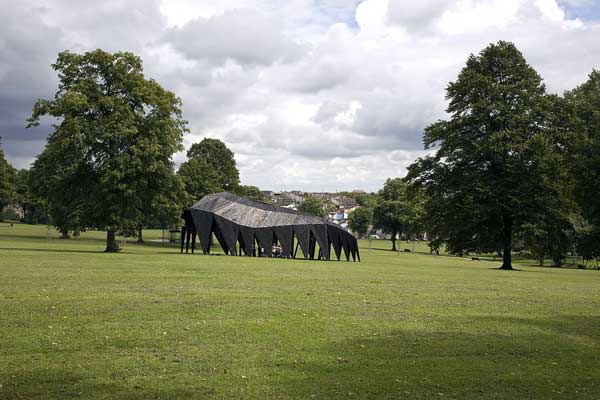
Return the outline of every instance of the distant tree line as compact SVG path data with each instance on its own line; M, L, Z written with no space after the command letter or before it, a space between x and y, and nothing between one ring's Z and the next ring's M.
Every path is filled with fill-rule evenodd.
M434 122L424 130L424 147L432 153L413 162L405 178L388 179L378 193L345 193L360 205L349 217L349 228L360 237L367 234L370 226L390 234L394 251L398 235L412 237L427 232L432 249L443 249L452 254L495 253L503 257L502 269L512 269L512 252L523 249L541 261L548 257L559 267L570 252L588 259L600 256L600 71L593 70L584 84L560 96L547 93L541 78L512 43L499 42L470 57L454 82L447 85L448 119ZM36 126L45 114L57 119L43 151L37 157L30 170L16 171L5 159L0 146L0 210L10 204L20 205L26 222L53 224L64 238L86 229L107 230L107 252L117 251L116 234L132 233L142 240L142 227L178 223L182 209L210 193L227 191L258 201L269 202L258 187L241 185L233 152L218 139L206 138L188 148L186 161L175 171L172 155L182 150L183 136L188 130L181 111L181 99L144 76L141 59L130 53L109 53L99 50L81 54L62 52L53 66L60 79L54 99L36 101L28 126ZM323 217L325 210L319 199L308 196L298 209Z
M397 252L396 241L398 237L415 238L424 232L424 228L422 224L423 202L423 193L417 188L411 187L404 178L391 178L386 180L382 189L376 193L364 194L353 194L359 206L349 214L349 228L360 237L366 236L371 228L376 231L380 230L389 235L392 243L392 250Z

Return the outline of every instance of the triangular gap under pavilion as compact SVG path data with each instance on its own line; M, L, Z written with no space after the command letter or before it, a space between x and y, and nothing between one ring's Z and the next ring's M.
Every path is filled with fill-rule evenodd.
M330 252L326 229L325 226L317 226L313 225L309 228L311 232L319 246L318 260L319 259L329 260L330 256ZM311 254L314 254L314 248L311 252Z
M341 245L339 236L340 236L337 229L327 229L329 241L333 247L335 255L338 261L340 261L341 251Z
M298 247L299 246L305 259L310 259L310 230L308 226L303 225L293 226L293 232L296 237L298 242L294 251L294 258L297 257Z
M264 250L264 255L268 257L272 257L272 247L273 243L274 235L272 228L260 228L255 231L256 236L260 245Z
M274 230L275 240L281 245L283 254L285 258L292 258L293 246L293 230L291 226L283 226L281 227L275 227Z

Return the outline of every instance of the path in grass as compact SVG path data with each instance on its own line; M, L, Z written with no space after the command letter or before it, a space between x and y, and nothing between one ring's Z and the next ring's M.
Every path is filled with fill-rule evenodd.
M121 254L103 254L103 233L90 232L75 240L62 241L48 236L46 228L17 225L0 231L0 399L97 398L111 399L152 398L278 399L387 398L453 398L498 399L531 398L600 399L600 271L524 267L520 272L497 271L494 263L362 248L362 263L301 261L219 256L180 255L174 247L151 242L141 247L129 242ZM146 232L145 240L157 238L161 232Z

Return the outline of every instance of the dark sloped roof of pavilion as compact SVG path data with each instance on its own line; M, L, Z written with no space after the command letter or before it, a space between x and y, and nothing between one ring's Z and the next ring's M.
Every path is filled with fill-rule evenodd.
M323 218L299 211L274 205L256 201L241 197L225 192L215 194L207 195L191 207L194 209L211 212L238 224L249 227L258 228L278 226L300 225L323 224L331 225L339 229L345 230L345 229Z
M290 257L296 253L291 248L295 236L306 258L312 258L311 251L314 252L314 242L318 243L323 252L322 257L326 259L330 258L330 247L332 245L338 260L342 249L346 254L346 258L359 256L356 239L344 228L323 218L298 211L273 205L251 200L224 192L205 196L191 207L191 212L200 237L201 244L205 252L209 251L209 241L211 232L215 234L225 252L233 254L238 237L244 243L245 252L249 252L256 238L270 256L270 238L276 237L281 243L285 253Z

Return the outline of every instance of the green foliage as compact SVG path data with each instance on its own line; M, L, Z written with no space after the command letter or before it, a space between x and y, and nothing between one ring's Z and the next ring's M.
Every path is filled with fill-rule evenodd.
M518 234L516 242L520 240L533 257L539 259L542 266L546 255L552 258L554 266L560 267L565 259L568 251L572 250L576 232L575 228L571 221L567 218L547 219L552 216L544 216L547 218L524 224Z
M504 255L503 268L511 269L511 254L514 236L535 226L547 231L558 222L560 226L568 226L572 205L568 199L569 190L561 147L563 131L556 129L555 99L547 96L541 78L512 43L500 42L489 46L477 56L471 55L455 82L450 83L447 90L449 120L436 122L425 129L424 140L427 149L437 147L436 154L418 160L409 168L409 180L424 188L427 196L426 207L427 231L435 238L433 245L438 246L444 244L451 253L459 254L465 251L484 252L502 251Z
M357 202L361 207L365 207L371 209L372 209L376 206L377 202L377 194L373 193L359 193L361 194L356 194L354 197Z
M52 100L37 100L28 126L37 126L40 116L47 115L57 118L58 122L49 137L47 145L34 164L34 178L40 186L39 195L47 200L49 212L54 224L62 231L89 228L105 229L111 232L132 229L149 219L164 218L163 214L168 208L170 218L180 213L181 186L173 171L172 155L182 149L182 136L186 129L186 121L181 118L181 100L154 81L144 78L141 58L125 51L112 54L99 50L77 55L68 51L60 53L53 67L58 72L59 82L58 91ZM116 244L108 238L107 251L117 251Z
M358 207L348 215L348 225L351 230L356 233L357 237L361 238L365 236L371 223L373 216L373 212L371 208L365 207Z
M33 183L32 175L30 170L22 169L16 173L16 190L15 203L19 205L22 209L24 214L23 218L23 222L34 224L45 224L48 222L46 206L44 199L35 195L35 187Z
M350 198L356 200L357 204L361 206L371 208L371 209L375 207L377 200L377 193L361 193L342 191L337 193L337 195Z
M349 214L349 219L348 223L351 230L356 233L358 237L363 237L367 232L369 227L373 221L373 211L377 204L377 194L373 193L342 192L338 194L355 199L359 207Z
M48 144L42 153L37 157L32 166L29 185L32 198L41 200L48 212L49 221L62 234L63 238L68 238L69 232L74 233L93 225L92 221L85 221L93 213L87 210L92 206L93 200L88 198L87 188L93 187L92 174L84 172L82 163L74 157L63 158L65 150Z
M572 172L576 185L575 195L583 213L584 218L593 226L593 230L600 231L600 104L600 71L594 70L584 84L565 94L565 99L574 117L570 124L572 134L568 143L569 155L569 166ZM600 235L586 235L586 243L590 243L595 238L599 240L594 245L600 250Z
M5 158L4 153L2 147L0 147L0 214L5 207L13 201L15 193L15 170Z
M300 211L320 217L325 217L325 211L322 202L317 198L313 196L305 196L300 204L299 203L298 210Z
M201 142L193 144L190 148L187 153L188 160L181 164L178 173L182 180L186 191L189 197L189 203L197 201L206 195L225 191L233 193L237 192L239 184L239 173L237 169L234 154L220 139L204 138Z
M582 229L577 232L576 243L576 248L577 254L585 260L589 260L593 259L600 260L600 246L598 245L600 242L600 229L595 226L589 225Z
M222 192L223 190L219 182L219 176L217 170L211 167L205 159L197 158L189 159L181 164L177 173L183 183L185 191L187 195L187 203L190 205L208 194Z
M248 199L265 203L271 203L270 199L261 191L258 187L250 185L239 185L235 193L236 194L242 197L248 198Z
M423 209L423 202L421 193L417 190L411 190L405 180L401 178L390 179L386 180L383 189L379 190L377 203L373 211L373 220L374 226L391 235L392 239L392 250L396 252L396 235L403 233L409 235L419 233Z

